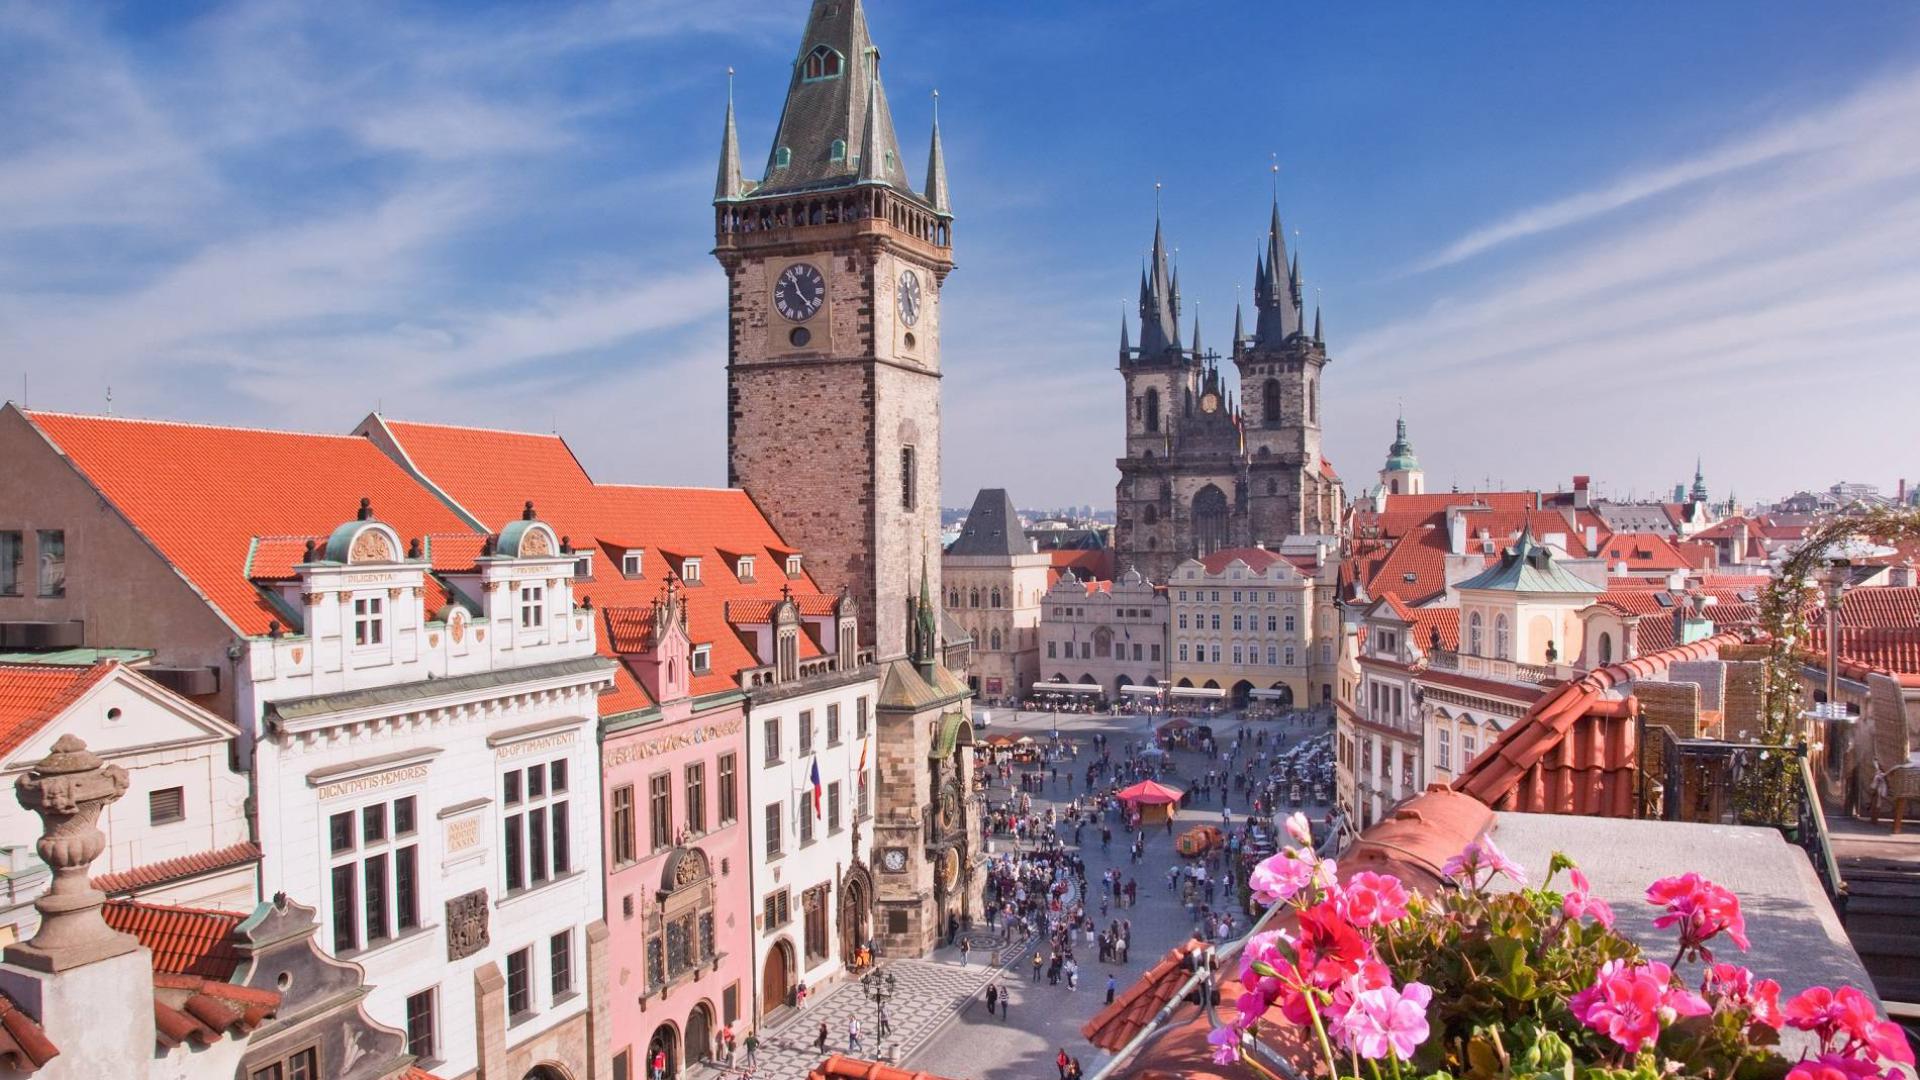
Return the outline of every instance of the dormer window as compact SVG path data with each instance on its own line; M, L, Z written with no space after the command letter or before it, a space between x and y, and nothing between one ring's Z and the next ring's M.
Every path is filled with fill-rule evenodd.
M628 578L637 578L642 576L644 563L644 552L637 550L623 552L622 558L622 575Z
M743 582L750 582L754 580L755 572L755 558L751 556L740 556L736 561L735 567L736 577Z
M777 147L775 158L775 168L785 168L789 167L791 160L791 149L785 146Z
M701 583L701 559L697 557L689 557L682 560L681 577L685 584L693 585Z
M802 573L802 557L798 554L791 554L786 557L785 571L788 578L799 578Z
M354 600L354 645L359 646L369 646L381 644L384 639L384 602L381 597L373 596Z
M692 673L696 675L703 675L711 673L711 644L701 644L693 647L690 654L690 664Z
M574 579L581 581L591 581L593 576L593 558L591 552L575 552Z
M804 78L809 81L837 78L841 75L844 63L842 55L825 44L817 45L804 60Z
M846 141L837 139L831 142L829 160L834 163L840 163L846 160L847 152Z

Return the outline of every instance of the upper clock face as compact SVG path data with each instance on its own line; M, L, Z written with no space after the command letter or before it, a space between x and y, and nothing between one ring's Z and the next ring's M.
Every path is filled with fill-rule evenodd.
M883 865L889 872L899 872L905 869L907 859L907 855L904 849L894 848L886 850L883 854Z
M787 267L780 275L774 287L774 305L782 316L792 321L802 321L812 317L820 308L825 298L825 282L822 273L810 264L796 263Z
M1214 413L1218 408L1220 403L1218 395L1212 392L1207 392L1202 396L1200 404L1203 411L1207 413Z
M898 306L901 317L908 326L916 325L921 306L922 297L920 281L914 271L906 270L901 274L898 290Z

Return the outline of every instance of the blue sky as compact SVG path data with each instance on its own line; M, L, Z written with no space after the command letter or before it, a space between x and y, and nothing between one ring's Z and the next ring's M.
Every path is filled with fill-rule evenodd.
M1586 471L1619 496L1684 480L1700 452L1712 487L1756 498L1845 479L1920 477L1914 372L1920 353L1920 6L1905 3L1301 4L1097 0L949 3L868 0L901 142L920 176L934 87L940 88L960 265L944 292L945 503L964 506L979 485L1009 486L1022 505L1110 502L1121 433L1116 326L1150 238L1156 180L1189 307L1221 346L1265 220L1276 153L1283 213L1328 320L1327 452L1356 492L1371 481L1403 403L1430 485L1555 485ZM753 0L569 4L36 4L0 3L0 330L0 394L50 408L130 414L342 432L376 406L401 417L562 432L600 478L694 484L723 482L724 290L711 248L710 196L729 64L749 170L764 162L806 5Z

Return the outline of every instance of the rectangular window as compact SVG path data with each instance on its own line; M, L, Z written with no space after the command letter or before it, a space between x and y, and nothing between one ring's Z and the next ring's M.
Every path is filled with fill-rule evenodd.
M636 578L643 576L644 552L640 551L625 551L622 557L622 572L625 577Z
M783 850L783 838L784 826L781 803L766 804L764 814L766 855L770 859L780 856Z
M1240 590L1234 590L1232 593L1232 602L1237 604L1242 602L1242 594Z
M21 531L0 531L0 595L15 596L20 595L20 576L24 561L24 537Z
M1437 755L1439 768L1443 770L1451 770L1451 733L1447 730L1442 728L1437 730Z
M1150 652L1150 661L1157 662L1161 661L1161 644L1155 643L1150 645L1149 652Z
M506 975L507 989L507 1005L510 1018L520 1018L530 1013L533 1005L532 992L531 947L527 947L508 954Z
M613 1080L634 1080L631 1063L631 1048L622 1050L613 1057Z
M1291 633L1295 632L1296 628L1296 617L1292 614L1287 614L1284 620L1284 628L1286 632Z
M182 786L152 791L149 796L150 825L157 825L173 823L184 820L184 792Z
M755 574L755 558L751 556L741 556L736 561L736 577L743 582L750 582L754 580Z
M733 1025L739 1018L739 983L736 981L725 988L723 992L722 1012L723 1016L723 1025Z
M900 453L901 469L901 497L902 509L915 510L917 503L917 476L915 447L907 446L902 448Z
M421 1062L431 1061L437 1058L436 989L431 988L409 996L406 1002L406 1027L407 1051Z
M1237 645L1232 647L1232 661L1235 665L1239 665L1243 663L1243 648Z
M869 730L869 703L867 697L861 696L856 699L856 725L855 738L865 738Z
M1278 659L1276 647L1269 645L1267 648L1267 666L1276 666Z
M573 983L572 944L571 931L563 931L551 936L549 944L549 968L551 995L555 1001L572 992Z
M1132 659L1137 662L1143 660L1143 653L1142 644L1138 643L1132 643L1131 650Z
M1475 736L1463 733L1461 739L1461 751L1463 767L1470 766L1477 752L1477 741Z
M418 927L420 910L416 796L405 797L331 815L328 824L328 842L333 861L330 871L331 924L335 954L346 954L375 945Z
M694 647L691 652L690 663L692 674L703 675L711 673L711 644L702 644Z
M781 726L778 717L769 717L763 721L763 737L765 753L765 763L769 765L776 764L781 761Z
M1236 612L1232 617L1232 629L1238 631L1243 629L1243 616Z
M1052 659L1057 658L1056 651L1057 643L1050 640L1047 644L1047 658Z
M681 576L683 583L690 585L700 584L701 580L702 568L701 564L702 560L698 557L687 557L682 560L681 567Z
M1188 629L1187 615L1185 613L1181 613L1178 617L1178 629Z
M732 822L737 819L737 756L731 752L720 756L718 760L718 807L719 821L724 825Z
M782 889L767 895L763 901L763 920L764 928L771 929L787 925L790 921L790 895L788 890Z
M1211 662L1215 663L1219 663L1221 659L1221 647L1218 645L1211 645Z
M1211 629L1216 630L1221 629L1221 617L1217 612L1210 615L1211 625Z
M813 749L813 716L811 710L801 710L798 716L798 751L803 757Z
M528 584L520 587L520 626L524 629L538 628L545 625L544 612L544 585Z
M503 805L511 812L504 814L502 858L505 870L505 887L509 893L541 884L570 872L571 833L566 760L558 759L503 773Z
M1270 614L1267 617L1267 630L1270 632L1277 632L1277 617Z
M707 812L705 794L705 763L694 763L686 766L684 776L687 830L695 834L705 833L707 824Z
M1091 642L1080 642L1080 655L1081 659L1091 659Z
M1189 649L1187 643L1181 642L1178 647L1178 659L1182 662L1188 661L1189 657Z
M814 841L814 825L815 815L812 803L811 790L802 792L797 796L796 805L798 812L798 831L800 846L805 847Z
M633 785L625 785L614 790L612 797L612 852L615 865L620 866L634 862L637 856L636 847L637 840Z
M841 741L841 732L840 709L838 704L828 704L826 708L827 736L827 743L829 747L839 745Z
M802 571L802 557L798 554L792 554L787 556L785 564L785 571L788 578L800 578Z
M840 832L841 824L841 783L837 781L827 785L827 798L828 826L830 834Z
M384 599L378 596L361 598L354 600L354 642L356 646L380 645L384 638L384 616L383 611Z
M66 576L65 567L65 543L63 530L39 530L38 535L38 592L41 597L63 597Z
M650 800L650 849L655 852L661 851L672 844L670 775L659 773L649 778Z
M865 819L870 815L869 802L869 792L867 776L863 773L856 778L856 814L858 818Z
M1295 650L1293 646L1288 646L1284 649L1283 658L1283 663L1287 666L1295 666Z

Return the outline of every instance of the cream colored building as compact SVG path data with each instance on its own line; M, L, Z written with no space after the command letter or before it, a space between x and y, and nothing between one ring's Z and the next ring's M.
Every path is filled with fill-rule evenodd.
M967 678L974 692L985 700L1019 697L1040 678L1039 633L1042 599L1050 583L1050 557L1037 551L1022 526L1012 501L1005 489L981 489L957 539L943 553L941 578L946 588L946 611L972 636L973 648Z
M1334 604L1335 568L1322 541L1310 541L1298 549L1229 548L1179 565L1168 583L1172 618L1172 695L1176 698L1217 699L1235 707L1262 700L1285 708L1332 702L1338 680L1340 620Z
M1155 586L1136 570L1129 570L1116 581L1082 581L1068 572L1044 595L1041 627L1041 681L1046 684L1098 685L1104 695L1114 699L1161 686L1169 680L1169 607L1166 588Z

